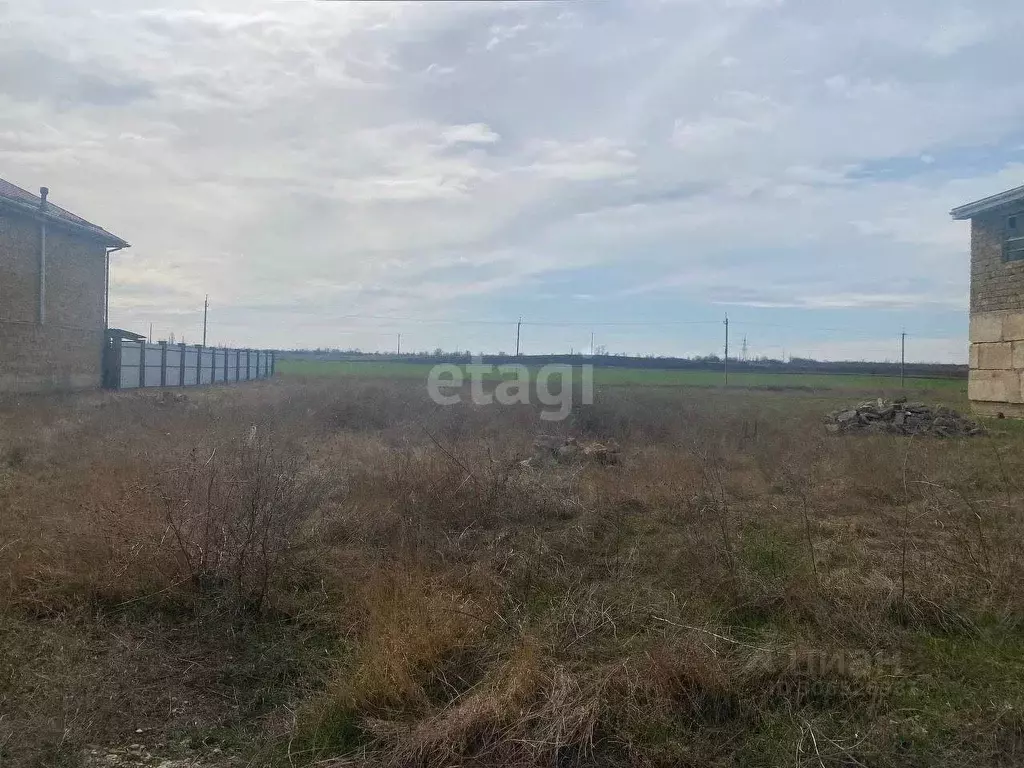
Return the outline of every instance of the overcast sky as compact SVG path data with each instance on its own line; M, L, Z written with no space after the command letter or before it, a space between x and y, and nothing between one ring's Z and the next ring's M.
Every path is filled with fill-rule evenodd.
M198 342L204 293L211 294L211 342L269 347L332 346L393 350L400 332L404 349L513 350L517 317L524 316L524 352L587 350L591 335L610 350L667 355L719 351L726 312L738 347L746 335L751 355L808 354L831 358L896 358L903 329L913 360L966 360L969 225L949 220L950 207L1024 183L1024 2L932 0L590 0L551 2L314 3L249 0L0 0L0 176L29 189L50 185L52 200L127 239L134 247L112 258L111 324Z

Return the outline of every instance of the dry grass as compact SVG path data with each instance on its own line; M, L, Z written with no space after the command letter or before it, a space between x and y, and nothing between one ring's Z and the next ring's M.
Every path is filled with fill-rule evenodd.
M0 410L0 764L76 765L84 747L144 743L163 756L235 754L257 764L448 765L1017 765L1024 759L1024 607L1019 592L1024 431L1006 423L989 439L955 441L823 435L821 413L864 394L726 392L657 388L609 389L563 424L541 423L534 408L436 408L416 382L287 380L191 393L181 403L150 393L21 399ZM623 465L520 466L538 432L620 441Z

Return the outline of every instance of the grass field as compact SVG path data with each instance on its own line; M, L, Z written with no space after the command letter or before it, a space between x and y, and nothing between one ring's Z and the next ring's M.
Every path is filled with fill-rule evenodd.
M729 377L730 386L741 388L776 389L855 390L879 394L900 390L900 377L833 374L801 374L733 372ZM426 363L286 360L278 361L277 372L285 376L349 376L377 378L418 379L425 382L433 365ZM723 385L724 377L722 371L700 370L670 370L606 367L596 367L594 373L595 386L613 386L620 385L718 387ZM958 393L966 394L967 381L958 379L926 378L907 378L905 388L913 390L940 391L954 397ZM501 375L496 373L485 374L485 379L494 380Z
M1024 764L1024 599L1019 588L1024 544L1024 431L993 420L988 438L962 439L826 435L822 412L878 394L877 386L779 390L624 385L599 387L594 405L577 405L564 423L541 422L539 406L436 406L417 376L315 375L339 368L292 369L275 380L201 389L7 398L0 410L0 765L81 768L162 765L166 768L410 766L673 766L800 767L1013 766ZM537 461L538 435L605 451ZM938 386L915 396L960 397ZM617 447L618 462L587 459Z

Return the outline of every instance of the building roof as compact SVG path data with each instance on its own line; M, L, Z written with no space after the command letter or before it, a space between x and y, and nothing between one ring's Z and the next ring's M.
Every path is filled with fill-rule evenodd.
M107 328L107 337L111 339L115 339L136 341L140 341L147 338L145 335L139 334L122 329L114 328Z
M969 219L1004 205L1024 201L1024 185L953 209L950 215L955 219L960 220Z
M42 215L46 220L75 233L92 238L109 247L120 248L130 247L127 242L104 229L54 204L47 199L44 208L42 198L0 178L0 207L36 216Z

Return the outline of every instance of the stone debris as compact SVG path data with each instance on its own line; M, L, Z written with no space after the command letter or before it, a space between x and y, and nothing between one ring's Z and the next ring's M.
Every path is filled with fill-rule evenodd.
M243 762L233 756L223 754L220 748L216 748L201 755L195 754L188 755L187 740L176 749L169 745L160 745L155 749L183 753L173 758L158 755L145 746L140 744L109 748L91 747L84 751L82 763L87 768L234 768Z
M163 406L171 406L190 402L186 394L167 389L164 389L157 393L153 398L156 405Z
M84 764L90 768L135 768L140 765L148 768L198 768L200 764L197 759L170 760L157 757L143 746L138 744L125 747L104 749L95 748L87 750L84 756Z
M547 465L558 464L592 463L606 466L619 464L620 460L620 448L613 440L603 443L595 441L585 442L572 437L567 438L543 435L536 438L533 444L533 456L521 462L524 467L538 467Z
M987 434L985 430L976 422L945 406L932 406L916 402L907 402L906 397L890 401L879 398L850 408L837 410L828 414L825 425L828 432L834 434L864 433L870 434L927 435L941 437L976 436Z

